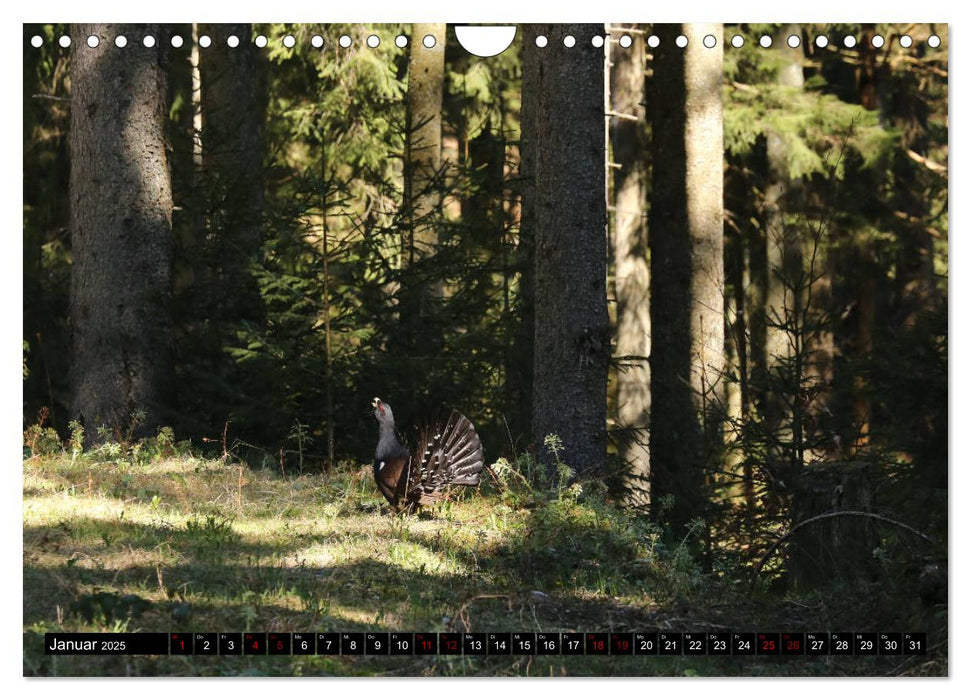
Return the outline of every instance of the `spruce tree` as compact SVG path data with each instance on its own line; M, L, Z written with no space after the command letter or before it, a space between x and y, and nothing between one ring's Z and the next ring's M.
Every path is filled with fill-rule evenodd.
M72 45L76 47L72 67L71 178L73 268L71 272L73 415L83 422L89 437L96 436L101 425L122 436L134 426L136 434L153 432L171 417L173 367L169 304L172 292L172 194L166 143L164 139L166 82L158 25L82 24L72 26ZM117 35L129 37L129 46L122 52L113 43ZM146 47L138 39L145 33L157 37L154 46ZM87 42L91 35L100 41L93 49Z

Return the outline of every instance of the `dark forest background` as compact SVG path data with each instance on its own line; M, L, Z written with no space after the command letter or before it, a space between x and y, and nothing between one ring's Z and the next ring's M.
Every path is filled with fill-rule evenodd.
M781 582L794 586L916 568L933 590L947 539L947 394L948 144L946 27L923 25L613 25L606 64L592 38L605 33L600 25L525 25L507 51L487 60L468 55L447 25L301 25L25 26L23 404L24 456L62 449L62 441L133 443L167 434L197 450L288 473L340 470L370 461L376 435L369 400L380 395L405 425L444 405L472 418L497 469L535 458L565 485L597 483L633 514L660 522L674 542L690 534L708 567L723 550L762 568L781 534L791 533L787 559L771 561ZM418 48L430 34L437 48Z

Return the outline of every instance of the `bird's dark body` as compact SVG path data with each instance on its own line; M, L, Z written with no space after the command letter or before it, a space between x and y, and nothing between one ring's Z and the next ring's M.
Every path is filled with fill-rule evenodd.
M374 399L374 414L379 423L380 434L373 464L374 477L380 491L394 508L413 508L433 503L441 499L452 485L473 486L478 484L485 463L482 445L472 423L458 412L452 411L447 419L435 422L420 430L414 453L409 452L398 435L390 407L379 400Z

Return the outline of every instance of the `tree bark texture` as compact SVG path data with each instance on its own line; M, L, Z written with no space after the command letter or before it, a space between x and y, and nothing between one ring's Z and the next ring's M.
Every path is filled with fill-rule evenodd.
M90 438L101 424L115 431L126 431L135 410L145 411L145 419L139 432L150 433L165 422L170 405L173 370L169 305L172 292L172 191L164 136L166 83L160 48L164 44L157 25L101 25L73 25L71 164L72 247L71 312L73 331L73 415L83 421ZM144 47L139 39L146 33L159 38L153 48ZM123 51L113 44L117 34L128 36L129 44ZM89 34L101 38L96 49L86 45Z
M620 430L619 453L624 463L624 499L628 506L640 508L649 505L649 457L648 428L650 412L650 370L648 360L650 344L649 281L646 210L647 192L645 88L645 43L643 33L633 33L631 47L623 48L616 40L624 32L618 28L613 30L609 46L611 110L621 116L611 117L610 130L613 162L618 166L613 172L615 286L617 305L616 355L620 364L617 373L617 426Z
M536 117L540 86L540 50L535 43L539 27L534 24L523 25L523 36L521 106L520 162L519 193L521 198L519 232L516 250L516 265L519 270L518 299L520 325L514 341L518 361L516 377L507 377L507 381L515 381L519 391L519 405L514 414L514 429L516 433L526 435L532 443L531 422L533 399L534 341L535 323L535 212L537 203L535 197L535 164L539 141Z
M607 368L610 355L610 331L606 303L606 230L604 114L604 53L591 45L592 36L604 33L603 25L538 25L535 32L549 37L549 46L526 55L536 60L535 114L524 122L524 127L536 129L533 221L535 225L535 320L533 410L533 439L546 461L551 457L543 449L544 437L555 433L563 443L561 459L579 472L602 469L606 458L606 398ZM575 36L576 45L567 49L562 42L565 35Z
M214 291L208 298L221 300L218 305L224 321L232 323L244 320L257 323L263 316L257 279L252 268L260 258L263 192L261 134L263 112L258 94L260 83L257 73L257 53L249 24L202 24L198 32L212 39L211 46L200 49L202 148L202 166L209 200L207 246L212 254ZM239 39L238 47L230 47L226 41L232 35Z
M433 254L437 251L440 239L433 221L442 204L442 118L445 54L445 24L413 24L409 50L407 107L407 138L405 164L405 202L411 209L411 238L406 253L410 268L419 259ZM442 281L429 279L418 285L418 316L424 315L427 296L442 296ZM422 41L427 36L433 37L435 41L433 48L427 48Z
M398 288L398 306L401 329L399 343L411 367L417 367L415 357L440 354L442 342L441 318L437 311L445 294L444 278L432 259L441 244L437 223L442 219L443 176L442 167L442 115L444 80L445 24L412 24L409 50L406 107L406 131L403 204L406 226L402 240L401 284ZM408 371L408 397L419 405L427 401L428 386L418 371ZM423 40L430 35L435 43L431 48L426 47Z
M654 55L653 99L648 101L655 147L650 210L650 278L652 349L650 363L652 390L650 437L652 480L652 503L660 516L659 498L669 499L667 517L673 532L679 533L689 520L705 513L707 468L719 457L724 366L723 143L721 88L722 80L722 26L717 24L657 25L654 32L662 39ZM674 43L680 33L689 39L684 50ZM702 39L710 34L715 40L713 49L704 47Z

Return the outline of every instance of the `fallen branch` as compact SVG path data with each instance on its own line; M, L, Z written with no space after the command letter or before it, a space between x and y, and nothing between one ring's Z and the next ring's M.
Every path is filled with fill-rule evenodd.
M466 632L471 631L471 626L467 614L467 610L470 605L477 600L484 599L491 599L502 598L506 599L511 610L512 603L511 596L507 594L481 594L472 597L462 604L456 613L454 619L460 620L465 627Z
M899 527L914 534L932 544L936 543L932 538L909 525L885 516L863 511L835 511L818 515L803 521L794 526L790 530L771 545L759 561L753 574L750 584L750 589L753 588L756 580L766 562L776 549L799 530L805 526L824 519L839 517L863 517L873 519Z

